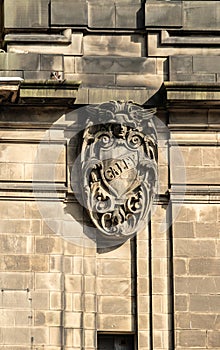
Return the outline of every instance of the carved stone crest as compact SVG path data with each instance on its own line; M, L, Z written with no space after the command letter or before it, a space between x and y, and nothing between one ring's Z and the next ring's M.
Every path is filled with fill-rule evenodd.
M145 109L131 102L111 101L95 106L89 106L88 111L89 115L83 137L81 153L81 170L82 192L84 204L93 222L99 231L105 236L117 238L129 237L138 231L146 220L150 209L155 189L157 177L157 136L153 118L155 111L151 109Z

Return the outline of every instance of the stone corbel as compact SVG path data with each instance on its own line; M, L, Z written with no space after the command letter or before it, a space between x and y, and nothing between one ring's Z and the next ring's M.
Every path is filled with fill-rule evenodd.
M0 79L0 103L14 103L17 101L18 97L19 89L20 85L23 80L22 78L16 77L3 77L1 78Z

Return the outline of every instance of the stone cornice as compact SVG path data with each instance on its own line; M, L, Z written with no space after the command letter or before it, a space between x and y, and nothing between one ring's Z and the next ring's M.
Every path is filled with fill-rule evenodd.
M56 80L24 80L18 77L13 77L11 78L0 78L0 103L3 104L41 104L54 104L58 104L60 105L65 104L73 104L76 98L78 89L81 82L74 81Z
M164 85L166 96L167 102L174 103L179 103L184 102L185 105L188 102L195 102L204 103L207 105L220 104L220 83L210 83L186 82L177 82L174 81L170 82L165 82Z

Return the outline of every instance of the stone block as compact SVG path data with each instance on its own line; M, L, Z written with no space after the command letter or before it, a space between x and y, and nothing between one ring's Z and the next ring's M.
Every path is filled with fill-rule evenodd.
M106 315L98 314L97 321L97 329L101 329L104 331L127 332L125 331L129 332L134 330L133 327L133 323L131 315Z
M41 54L40 57L40 70L53 71L57 71L59 72L63 70L63 56L61 55L51 55Z
M90 103L92 104L103 103L103 101L118 100L132 100L141 105L147 102L151 96L150 90L139 88L141 89L134 89L128 88L120 89L114 88L116 89L106 88L99 89L97 88L92 88L88 90L86 89L80 89L78 90L85 93L79 98L80 103Z
M33 252L33 238L29 236L11 235L1 235L0 246L1 255L2 254L20 254L24 253L28 254Z
M48 12L49 0L41 0L37 1L33 0L18 0L15 2L12 0L4 0L4 24L5 28L20 28L24 29L29 28L48 28L49 22Z
M97 310L96 300L96 296L93 290L93 293L91 294L86 293L84 297L84 310L87 314L87 312L91 313L89 312L94 312L94 314Z
M43 291L31 291L31 301L33 309L45 310L49 309L49 304L50 306L49 299L49 291L45 291L41 290Z
M2 53L0 56L0 70L7 70L5 71L12 70L32 70L30 71L39 70L40 68L40 55L36 54L32 54L14 53Z
M33 164L25 164L25 180L28 181L33 181L31 180L38 181L49 181L49 182L53 181L64 182L66 181L66 174L64 165L60 165L48 164L37 164L39 165Z
M170 114L170 122L176 124L182 124L183 122L187 124L192 124L190 123L197 124L207 124L208 122L208 115L207 110L205 110L197 109L199 110L191 109L187 111L183 109L178 111L178 114L171 111ZM171 151L175 152L174 154L178 155L178 149L174 148L177 146L171 146ZM195 137L191 132L189 135L190 139L191 141L193 136ZM180 152L184 151L184 146L180 146ZM204 139L204 132L200 137L202 136L203 141ZM185 139L186 135L184 135ZM198 141L198 139L195 140Z
M61 254L62 250L62 242L60 238L54 237L36 237L36 253L39 254L39 253L46 254L52 253L55 254Z
M85 336L85 345L86 349L90 350L95 349L97 348L96 344L96 340L97 336L96 335L96 331L94 330L85 330L84 334Z
M183 12L183 28L186 30L213 30L218 28L219 18L219 2L217 1L199 1L195 0L197 1L184 1Z
M2 334L3 344L7 345L14 344L19 345L28 346L30 342L30 333L29 328L25 327L26 328L18 328L14 327L12 332L10 327L7 328L2 328L1 332Z
M0 223L0 233L14 233L26 235L30 235L38 233L39 235L41 232L41 224L40 220L34 220L18 219L12 220L13 219L6 220L8 219L4 220L1 220Z
M206 343L206 331L194 330L180 330L182 331L177 331L177 346L182 347L204 347L205 349Z
M48 347L48 350L59 350L61 342L62 342L62 336L61 327L50 327L49 330L49 344L52 345L54 345L50 347L52 348Z
M19 181L24 180L25 175L24 174L24 164L12 163L1 163L0 166L0 180L7 181L7 180L14 181Z
M53 255L49 257L49 266L50 272L59 272L61 270L64 263L63 263L61 255ZM64 267L63 270L64 272Z
M29 324L30 320L30 310L21 311L23 310L19 309L19 311L15 309L13 310L8 309L10 308L4 309L4 308L0 310L0 326L1 328L10 326L11 327L26 326L26 328Z
M211 239L207 240L187 239L179 239L175 241L174 248L174 254L175 256L188 257L215 257L216 251L216 246L215 242Z
M66 275L65 278L65 287L68 292L75 292L73 293L81 292L82 284L82 277L80 276L74 275L76 276L70 275Z
M62 308L62 293L60 292L50 292L50 309L55 310L61 310Z
M114 1L110 0L111 1L103 0L94 0L89 0L88 3L88 26L91 28L115 28L116 23L115 22L115 6Z
M183 81L194 82L215 83L216 81L216 74L208 74L204 73L200 74L175 74L174 71L170 78L170 80L177 81Z
M61 288L61 274L59 273L36 273L36 289L42 289L42 290L46 289L57 291L55 290L59 291Z
M208 331L208 347L213 348L211 349L215 348L219 348L220 340L220 332L218 331Z
M30 163L34 160L36 150L36 146L29 144L20 144L19 151L16 144L4 143L2 143L0 147L0 162L20 163Z
M202 312L208 313L206 312L212 313L219 314L220 310L220 303L219 296L217 295L191 295L189 299L189 307L191 312L195 312L204 313Z
M25 310L30 309L31 303L30 305L29 295L27 291L17 291L19 290L11 291L6 291L8 290L1 292L1 307L5 309L6 308L17 309L17 310L21 309Z
M167 258L168 252L168 244L167 240L154 239L152 249L152 257L155 258Z
M139 34L127 35L106 35L88 35L84 36L83 41L83 52L85 56L101 56L99 55L108 56L119 56L136 57L140 57L144 55L145 49L145 37Z
M161 1L157 1L151 0L146 2L145 9L145 26L148 27L181 27L182 25L182 2L180 1L169 2Z
M16 219L19 217L20 219L24 219L25 215L25 203L21 201L10 201L6 200L4 201L0 201L0 206L1 218L4 219ZM4 235L5 239L7 239L6 235L5 237ZM16 231L15 232L16 234Z
M156 73L156 59L152 58L132 58L134 57L129 58L115 57L92 56L82 57L83 58L76 57L76 73L104 73L108 72L108 74L117 73L136 73L141 74L148 73L152 74Z
M193 59L193 72L197 73L201 73L200 74L205 72L210 73L219 73L220 71L220 56L207 56L203 55L205 56L194 56Z
M174 223L173 230L174 237L179 238L193 238L195 235L195 230L194 225L195 227L195 223L191 222L179 222L177 221Z
M148 314L139 314L138 320L139 318L139 324L138 326L140 331L144 331L148 332L150 328L149 322L149 318Z
M1 70L0 73L0 77L17 77L24 78L24 74L23 70L14 70L12 71L8 70L10 71L5 70Z
M65 312L65 327L70 328L68 327L76 328L80 328L82 321L82 313L78 312Z
M101 87L111 86L115 86L115 75L113 74L78 74L66 73L65 72L64 77L66 80L81 81L81 87L98 87L103 86Z
M132 313L132 302L131 298L128 297L114 296L114 303L112 303L112 296L100 296L98 298L99 312L104 314L127 315Z
M60 321L61 315L60 311L35 311L34 322L36 326L50 326L54 327L56 326L60 326Z
M20 41L16 41L16 43L13 43L13 37L7 45L7 52L12 53L16 53L22 52L26 53L51 54L57 55L61 54L72 55L82 55L82 42L83 34L74 32L71 36L70 43L60 43L59 39L57 42L49 42L49 37L47 42L40 43L42 39L40 35L36 45L34 39L32 43L32 38L33 37L29 36L29 41L25 42ZM63 35L64 39L66 37Z
M134 248L133 242L128 240L123 245L116 247L118 248L113 250L115 251L107 251L104 249L105 250L101 252L101 257L105 259L118 259L123 260L128 259L128 260L132 257L132 253Z
M131 269L129 260L119 260L115 261L110 259L106 260L103 259L103 260L100 259L98 263L98 274L101 276L107 276L105 275L112 276L121 276L126 277L130 276L131 272L130 268Z
M203 276L203 278L197 277L176 277L175 282L175 288L177 293L199 294L211 294L215 292L217 293L217 289L216 285L218 285L219 279L212 277Z
M167 315L165 314L154 314L153 321L154 330L155 329L159 330L163 331L161 330L166 330L167 328Z
M203 329L207 330L209 329L213 330L215 329L216 319L216 315L214 314L208 314L202 313L200 314L192 313L190 316L191 327L195 329Z
M186 259L182 259L176 258L174 260L174 273L175 277L177 275L185 275L187 272L187 263Z
M87 2L84 0L74 0L76 1L67 0L64 2L61 0L52 0L51 3L51 25L53 26L62 25L66 27L71 25L74 26L83 26L87 25Z
M156 277L153 279L152 288L152 293L155 294L167 294L167 292L168 288L166 279L163 277ZM145 288L142 290L142 294L145 289L146 292L147 288Z
M86 329L94 329L92 330L96 329L96 324L95 313L85 313L84 316L84 324Z
M139 1L135 1L132 3L129 1L123 1L125 2L120 2L116 3L116 28L123 28L130 29L143 28L144 26L144 10Z
M219 237L220 227L220 223L214 222L213 223L209 222L210 223L202 222L196 222L195 225L195 236L198 238L208 238L214 237L212 238L217 238Z
M205 258L207 259L201 258L196 258L194 259L190 259L189 266L189 273L193 275L199 275L206 276L204 275L213 276L218 276L219 274L220 263L220 259L216 258Z
M128 75L122 74L117 74L116 77L116 86L123 87L144 87L148 89L159 89L165 77L161 75L147 74L141 75L143 74L136 74L132 75L126 74Z
M75 57L71 56L64 56L64 72L67 73L75 73Z
M184 295L175 295L175 298L174 305L176 313L178 311L187 311L188 309L188 301L189 297Z
M182 55L178 56L177 55L173 56L170 56L169 59L169 68L170 80L175 80L176 75L179 74L189 74L189 76L192 72L193 62L193 58L192 56Z
M96 277L94 276L86 276L84 277L85 285L85 293L94 293L95 290L96 292Z
M1 272L0 281L1 288L4 290L5 289L20 290L29 288L28 289L34 288L33 287L33 278L32 273L26 273L18 272L20 273L8 272Z

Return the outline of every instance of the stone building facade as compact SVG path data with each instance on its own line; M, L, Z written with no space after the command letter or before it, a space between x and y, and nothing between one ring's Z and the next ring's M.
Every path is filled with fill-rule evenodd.
M1 0L0 101L0 271L0 349L9 350L105 350L159 350L220 349L220 240L220 82L220 1L151 0ZM95 106L111 100L133 101L146 109L157 108L156 124L158 139L158 190L155 196L151 214L144 228L133 237L122 242L114 241L109 244L98 244L99 232L91 222L78 196L78 185L73 171L88 105Z

